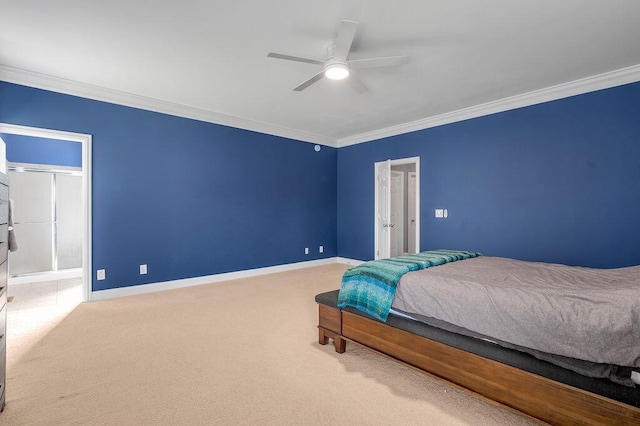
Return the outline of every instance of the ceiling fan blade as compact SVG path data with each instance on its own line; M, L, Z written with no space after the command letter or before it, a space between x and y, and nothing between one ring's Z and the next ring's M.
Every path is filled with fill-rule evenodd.
M359 69L380 67L384 67L395 66L408 63L410 60L410 56L395 56L391 57L385 57L373 58L350 60L348 62L349 67L355 69Z
M324 64L324 61L320 61L312 59L294 56L270 52L267 56L271 58L281 59L286 60L305 63L316 64L320 65Z
M301 91L305 89L314 83L318 81L324 77L324 70L318 73L312 77L302 83L293 89L295 91Z
M340 25L333 52L333 59L345 61L349 53L357 29L358 23L354 21L343 20Z
M347 77L348 82L352 87L355 90L360 94L367 92L369 90L359 78L352 72L351 72L348 78Z

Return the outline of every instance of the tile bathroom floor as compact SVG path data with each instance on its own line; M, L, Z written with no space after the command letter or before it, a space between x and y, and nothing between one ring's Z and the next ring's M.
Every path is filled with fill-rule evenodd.
M82 300L82 278L72 278L68 279L16 284L9 284L7 296L9 301L7 305L8 312L45 308L69 307L78 305Z
M17 284L8 284L7 303L7 371L11 371L16 362L29 353L31 347L51 331L82 302L82 278L65 279Z

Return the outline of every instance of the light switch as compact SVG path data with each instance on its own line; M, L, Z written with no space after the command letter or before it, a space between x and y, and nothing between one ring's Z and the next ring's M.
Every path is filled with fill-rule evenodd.
M435 217L438 218L443 218L444 216L444 210L442 209L435 209Z

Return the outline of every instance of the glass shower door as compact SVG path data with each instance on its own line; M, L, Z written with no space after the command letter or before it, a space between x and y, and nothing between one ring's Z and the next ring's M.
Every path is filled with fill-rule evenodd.
M13 216L15 232L18 238L19 250L10 254L10 275L18 275L52 271L55 265L54 252L55 226L53 205L54 195L53 174L44 172L30 173L9 171L11 193L10 195L13 201Z
M73 269L82 267L82 176L64 174L56 174L55 179L56 202L57 270Z

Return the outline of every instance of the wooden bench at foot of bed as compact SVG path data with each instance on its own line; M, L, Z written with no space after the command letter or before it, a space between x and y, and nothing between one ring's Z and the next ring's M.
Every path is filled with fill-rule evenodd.
M350 312L319 303L319 343L325 345L333 338L336 351L342 354L346 349L346 341L354 342L426 372L533 417L555 425L640 425L640 409L635 407L486 358L467 352Z

